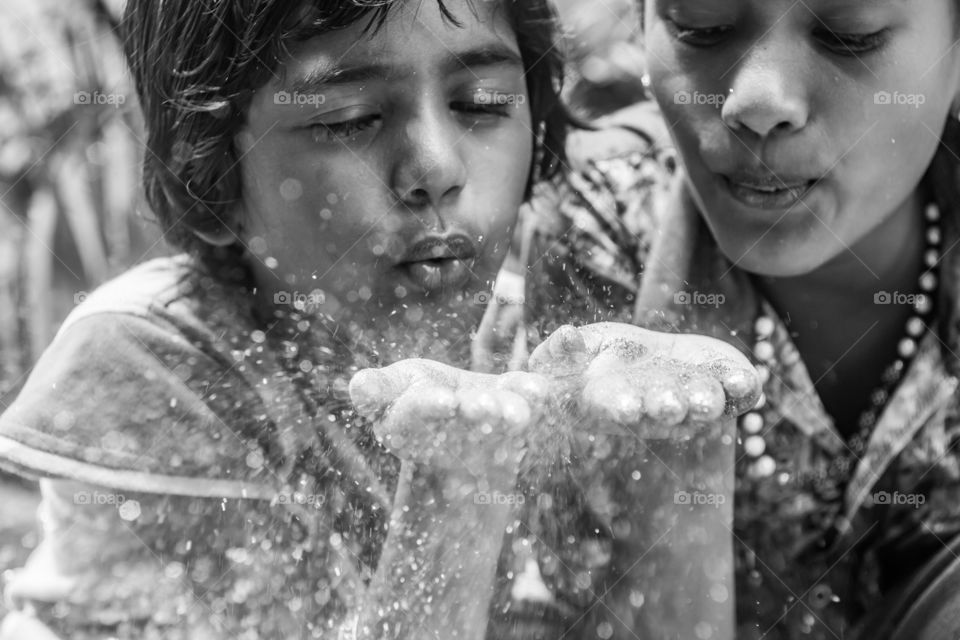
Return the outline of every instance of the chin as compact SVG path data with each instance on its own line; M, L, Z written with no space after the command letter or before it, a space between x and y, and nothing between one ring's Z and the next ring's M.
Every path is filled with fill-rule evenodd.
M736 266L744 271L758 276L780 278L800 277L815 271L829 262L834 256L822 253L822 242L817 250L809 249L811 243L805 243L804 246L786 252L782 246L765 246L763 242L751 248L750 245L742 246L738 243L728 253L721 244L721 251L733 262L736 256L744 256L735 262Z

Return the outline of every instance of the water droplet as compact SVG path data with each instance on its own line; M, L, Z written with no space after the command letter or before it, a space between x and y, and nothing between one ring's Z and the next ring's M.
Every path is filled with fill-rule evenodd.
M281 196L288 201L293 201L297 200L302 196L303 192L302 184L299 180L292 178L288 178L281 182L279 189Z
M136 520L141 514L141 508L139 503L137 500L129 499L131 500L126 500L118 507L118 513L123 520L130 521Z

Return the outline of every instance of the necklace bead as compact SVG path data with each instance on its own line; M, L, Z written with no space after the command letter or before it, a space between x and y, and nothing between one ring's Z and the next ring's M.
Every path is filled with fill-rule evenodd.
M896 385L902 377L908 361L915 356L919 348L919 341L928 328L939 280L936 270L941 258L939 247L943 235L939 226L940 211L936 204L931 204L924 210L927 226L925 237L927 246L922 255L926 269L918 279L919 293L914 296L913 314L905 324L905 335L897 343L897 359L882 372L880 386L870 394L870 406L858 417L857 432L848 439L849 454L838 458L831 463L830 478L823 478L818 493L822 496L841 495L842 484L838 484L834 474L839 473L842 483L866 449L871 434ZM742 437L738 439L742 444L744 452L751 460L747 475L754 478L767 478L776 472L777 464L769 452L769 443L763 438L764 418L760 410L766 403L766 394L762 393L753 410L741 416L739 421ZM764 389L773 376L773 372L786 370L800 359L799 352L783 344L779 355L771 339L777 327L772 318L761 314L754 323L755 341L753 350L758 374Z
M766 340L757 342L754 349L754 353L757 359L761 361L768 361L774 358L774 350L773 345Z
M762 437L758 435L754 435L747 438L744 442L744 450L747 454L749 456L753 458L759 458L765 451L766 447L766 443Z
M760 433L762 431L764 422L761 414L755 411L753 411L746 414L741 420L743 430L748 434L752 435Z
M755 332L758 340L765 340L771 336L775 328L774 322L771 317L761 316L756 320L755 327Z
M909 336L916 339L922 335L926 329L926 326L921 318L914 316L906 322L906 330Z
M905 359L913 358L917 350L917 343L911 338L902 338L898 345L898 352L901 357Z

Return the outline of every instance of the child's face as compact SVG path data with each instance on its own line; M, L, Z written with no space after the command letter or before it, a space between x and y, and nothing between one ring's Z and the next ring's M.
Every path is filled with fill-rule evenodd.
M474 2L474 13L466 0L446 1L462 28L443 19L435 1L402 3L379 29L364 33L366 21L298 43L280 74L255 93L245 128L237 138L243 181L243 240L254 256L251 261L264 302L285 305L298 296L311 308L338 318L381 317L399 309L398 322L406 315L421 323L430 308L483 311L473 298L490 287L506 251L531 167L533 138L523 67L516 39L496 2Z
M645 7L645 38L653 90L670 124L705 218L727 257L749 270L774 277L809 273L856 244L888 218L910 197L929 165L958 94L955 0L649 0Z

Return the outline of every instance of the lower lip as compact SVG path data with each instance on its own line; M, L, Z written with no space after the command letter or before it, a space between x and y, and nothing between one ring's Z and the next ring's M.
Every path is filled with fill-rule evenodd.
M799 203L817 186L817 182L813 181L800 185L776 191L762 191L748 187L744 185L732 182L729 178L721 177L726 189L733 199L751 208L769 210L783 210L794 206Z
M446 290L455 290L464 287L471 278L470 261L455 259L448 260L417 262L405 264L401 267L413 284L418 288L428 293Z

